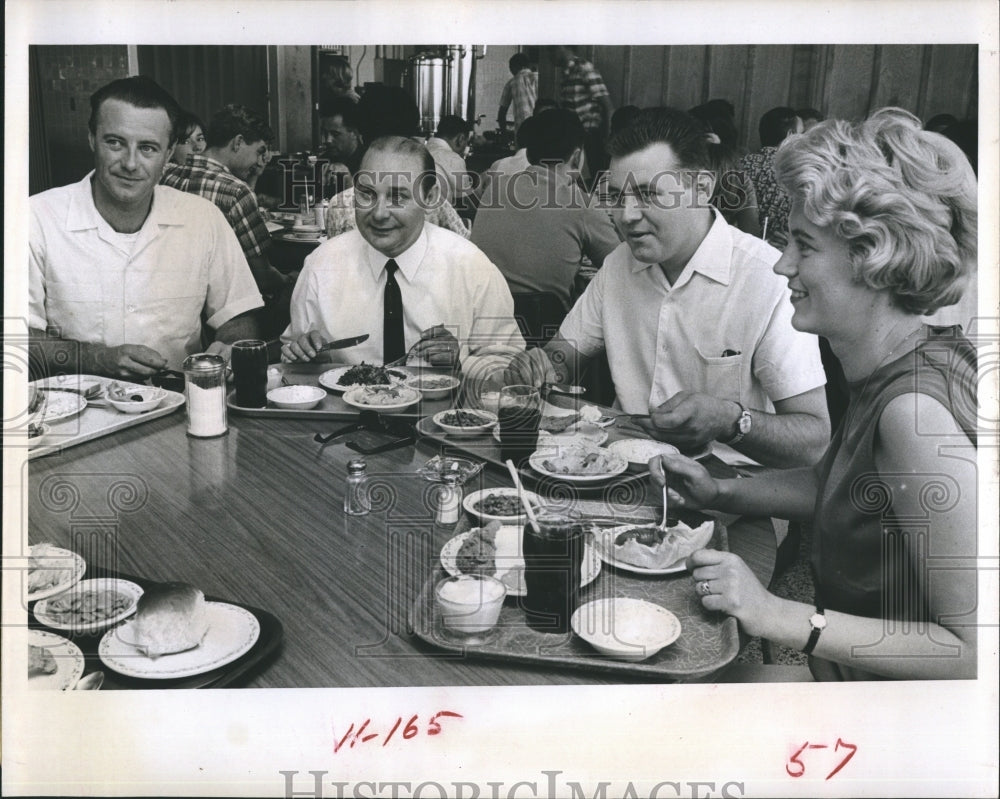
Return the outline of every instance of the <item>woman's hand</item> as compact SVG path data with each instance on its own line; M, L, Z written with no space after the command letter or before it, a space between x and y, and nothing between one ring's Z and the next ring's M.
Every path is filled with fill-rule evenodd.
M695 589L701 598L702 604L707 610L720 611L736 618L746 633L751 636L766 635L767 621L775 611L774 605L781 600L768 592L740 557L731 553L709 549L701 549L689 556L686 565L695 583Z
M649 461L650 478L653 485L659 490L666 483L670 501L676 506L694 509L711 507L719 495L719 484L700 463L681 455L659 455Z

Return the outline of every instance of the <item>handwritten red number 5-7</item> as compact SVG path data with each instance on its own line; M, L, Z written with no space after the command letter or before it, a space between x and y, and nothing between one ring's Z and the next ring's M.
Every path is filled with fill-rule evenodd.
M830 748L825 744L811 744L807 741L790 757L786 767L786 772L793 778L802 777L805 773L805 765L800 758L807 750ZM857 745L847 743L838 738L833 749L836 752L843 749L849 750L843 758L824 779L829 780L841 770L853 757L857 750Z

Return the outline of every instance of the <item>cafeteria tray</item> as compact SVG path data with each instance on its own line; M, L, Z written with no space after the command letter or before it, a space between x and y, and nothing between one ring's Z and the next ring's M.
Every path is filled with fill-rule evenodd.
M50 429L45 438L45 442L29 449L28 458L33 459L93 440L173 413L184 405L185 399L182 393L165 390L166 398L155 409L139 414L126 414L107 404L101 405L90 402L80 414L54 422L46 422ZM79 378L81 382L96 381L101 383L103 388L101 396L105 395L107 383L116 382L123 386L149 387L127 381L81 374ZM27 445L26 434L23 441L5 429L4 442L6 446Z
M690 575L686 572L665 576L644 576L612 567L604 563L597 580L581 590L579 604L606 597L629 597L642 599L664 607L676 615L681 624L681 635L676 641L644 661L632 662L617 660L601 654L571 632L564 634L540 633L528 627L517 597L508 597L503 606L494 637L478 644L460 642L443 632L433 594L435 584L446 575L438 565L423 587L411 610L409 621L411 633L439 649L466 656L568 669L593 671L661 682L685 682L704 678L731 662L739 652L739 634L736 620L729 616L704 610ZM729 550L726 526L716 519L710 548ZM689 525L707 517L681 513Z
M235 687L245 683L263 669L280 647L283 637L283 625L275 616L264 610L215 596L206 596L206 601L227 603L247 610L258 620L260 627L258 639L248 651L235 660L218 668L194 676L171 679L145 679L126 676L107 667L99 657L98 648L105 629L94 635L74 634L62 631L58 634L71 639L83 652L85 663L84 676L94 671L104 671L105 678L101 690L187 689ZM139 585L145 590L157 585L155 581L98 568L88 571L88 576L126 579ZM33 606L29 608L28 621L29 629L49 630L34 615Z
M277 408L269 404L263 408L247 408L235 404L235 391L231 392L227 399L227 405L230 412L241 416L271 418L337 420L353 421L359 417L361 410L345 403L341 394L324 389L326 394L317 407L306 410L297 410ZM277 365L288 384L319 386L318 378L320 374L338 366L332 363L314 364L291 364L283 363ZM386 415L414 422L424 416L451 408L453 404L451 397L439 400L420 400L412 406L401 411L394 411Z

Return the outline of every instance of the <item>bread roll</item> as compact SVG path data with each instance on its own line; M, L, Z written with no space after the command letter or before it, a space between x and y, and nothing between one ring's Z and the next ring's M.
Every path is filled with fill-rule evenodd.
M176 582L158 585L146 591L138 600L134 628L134 643L137 649L152 658L187 650L200 645L208 629L207 610L203 592L189 584Z

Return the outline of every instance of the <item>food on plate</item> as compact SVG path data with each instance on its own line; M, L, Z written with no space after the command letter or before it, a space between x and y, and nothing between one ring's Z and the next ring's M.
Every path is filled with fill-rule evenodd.
M128 401L137 402L145 402L148 398L137 392L132 388L124 386L114 381L107 384L107 397L111 400L118 402L124 402Z
M29 678L36 676L49 675L56 673L58 666L53 655L47 648L29 644L29 652L28 675Z
M420 376L413 381L413 387L423 390L430 390L451 389L455 384L455 380L448 376Z
M539 424L540 429L552 433L556 433L563 432L581 419L581 414L576 412L562 415L543 415Z
M516 494L488 494L475 504L477 511L492 516L518 516L524 512L520 499Z
M471 529L468 533L457 551L455 560L458 571L464 574L481 574L493 577L496 571L496 534L502 525L497 521L492 521L484 527Z
M671 444L650 439L622 439L610 445L609 450L616 452L632 463L645 465L651 458L661 455L679 453L679 449Z
M80 627L113 618L121 614L131 606L133 599L123 593L113 589L97 589L82 591L73 591L62 594L48 601L45 613L59 623Z
M371 385L362 387L358 396L354 397L356 401L366 405L377 406L388 406L414 402L421 396L414 390L398 384L392 385Z
M392 371L383 367L363 362L346 370L339 378L337 383L344 386L365 385L390 385L394 379L401 379L405 377L404 373Z
M614 535L609 554L616 560L632 565L650 569L666 569L686 558L695 551L706 546L711 539L715 522L711 520L707 520L694 529L680 520L676 525L663 530L655 526L642 526L629 529ZM610 542L605 541L605 547Z
M584 405L579 412L580 420L584 422L593 423L599 422L602 418L602 413L598 407L591 405Z
M455 410L444 413L439 419L443 424L456 427L476 427L485 425L491 423L492 419L473 411L461 410Z
M191 649L200 645L208 629L207 609L203 592L187 583L171 582L149 588L138 601L134 625L134 643L137 649L151 658Z
M28 591L33 593L47 589L66 581L72 577L75 566L75 561L72 555L65 554L49 543L41 543L31 547L29 555Z
M613 472L620 461L608 451L596 448L588 449L577 447L566 447L560 451L560 455L541 459L540 463L545 470L551 473L579 476L590 476L606 474Z

